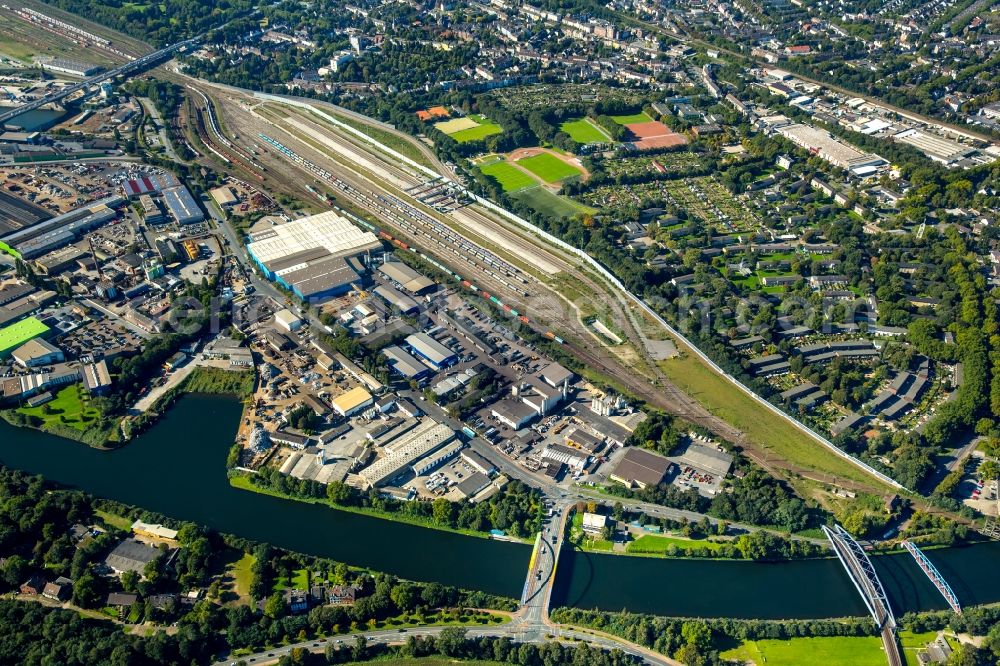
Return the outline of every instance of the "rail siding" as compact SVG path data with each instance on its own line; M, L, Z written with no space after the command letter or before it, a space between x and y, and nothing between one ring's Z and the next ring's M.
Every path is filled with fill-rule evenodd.
M752 399L775 415L785 420L804 434L813 438L834 454L891 487L901 490L907 490L904 486L887 475L840 449L825 437L761 397L735 377L724 370L693 343L668 323L644 301L626 288L622 282L599 262L588 254L545 231L528 221L498 205L468 190L456 183L471 198L481 205L577 257L597 272L637 305L673 336L678 339L704 363ZM345 131L375 145L381 150L432 177L437 178L443 176L405 156L310 104L278 95L255 92L254 97L287 104L308 110L321 116Z

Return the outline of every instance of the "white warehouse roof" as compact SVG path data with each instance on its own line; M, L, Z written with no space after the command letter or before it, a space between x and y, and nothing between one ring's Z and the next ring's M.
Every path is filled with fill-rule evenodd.
M251 242L247 244L248 249L259 262L266 263L309 250L321 248L336 256L346 256L378 248L381 244L373 233L361 229L333 210L284 223L251 235Z

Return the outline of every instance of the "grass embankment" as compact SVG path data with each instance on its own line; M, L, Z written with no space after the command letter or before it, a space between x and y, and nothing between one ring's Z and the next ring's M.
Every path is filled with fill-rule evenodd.
M365 123L354 118L334 112L329 109L320 107L323 111L331 114L339 121L361 132L382 145L393 150L427 168L434 169L433 165L424 153L414 143L378 126Z
M678 537L647 534L640 537L627 545L626 552L632 554L639 554L662 555L668 553L673 548L677 549L718 551L723 544L701 539L690 539Z
M836 455L780 417L769 412L756 401L730 382L715 372L689 351L684 351L682 355L660 362L660 366L671 381L694 398L713 414L741 430L756 448L771 451L775 457L797 466L888 491L889 487Z
M482 661L478 659L464 659L460 660L447 657L401 657L392 659L378 659L379 666L493 666L508 666L498 661ZM371 666L371 661L352 661L345 666Z
M616 115L611 116L612 120L616 123L620 125L636 124L639 123L650 122L653 120L649 115L644 112L641 112L636 114Z
M775 640L746 641L738 647L721 653L722 658L771 666L883 666L886 660L880 637L816 637ZM911 666L918 665L916 654L927 643L935 639L936 632L917 634L901 630L900 638L906 663Z
M20 427L30 427L48 433L97 447L103 446L116 431L113 423L102 421L100 411L91 405L91 397L80 383L76 383L62 387L48 403L34 407L25 406L0 412L4 419L13 425Z
M595 213L596 209L591 208L564 196L557 195L543 187L534 187L515 192L512 196L541 214L562 218L571 218L579 215Z
M399 513L384 511L368 507L343 506L324 498L302 498L255 485L248 474L235 472L231 472L229 477L230 485L235 488L259 493L288 500L325 505L335 510L359 514L381 519L450 532L481 538L491 538L490 534L462 528L455 528L441 525L428 518ZM516 537L507 536L506 539L516 539Z

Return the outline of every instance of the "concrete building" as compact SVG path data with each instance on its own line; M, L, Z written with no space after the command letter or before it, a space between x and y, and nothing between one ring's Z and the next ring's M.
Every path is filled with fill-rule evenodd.
M600 534L607 525L607 516L600 514L585 512L583 516L582 525L584 532L591 534Z
M0 360L4 359L16 349L34 339L48 334L50 328L34 317L29 317L0 329Z
M405 341L416 356L424 361L434 369L439 370L454 364L458 356L452 351L425 333L419 332L406 337Z
M376 487L388 484L410 467L422 459L455 440L456 432L446 425L438 423L430 419L426 419L417 426L398 438L385 448L386 455L361 471L359 475L368 487Z
M347 417L359 412L366 408L374 404L374 399L370 393L365 389L361 387L356 387L338 396L331 401L331 406L341 417Z
M101 67L92 63L72 59L56 57L39 63L43 70L70 75L81 78L85 78L93 75L101 71Z
M63 351L54 345L41 338L35 338L20 346L11 353L15 362L26 368L43 366L61 362L65 359Z
M419 294L429 289L435 285L434 281L418 272L409 266L401 262L395 261L388 261L378 267L378 272L397 285L405 291L415 295Z
M133 539L126 539L119 543L105 559L104 564L113 572L118 575L131 571L142 575L147 564L159 557L161 553L159 549Z
M392 345L383 349L381 353L385 356L394 372L395 372L407 379L419 379L427 375L430 371L426 366L400 347L395 345Z
M559 444L553 444L546 447L542 454L542 458L565 464L569 467L578 470L582 470L586 465L589 457L585 452Z
M332 211L277 225L251 235L247 248L251 256L268 278L291 290L304 301L319 302L348 292L354 284L360 281L358 270L362 270L370 253L381 249L381 244L371 232L363 231Z
M505 399L494 404L491 409L491 414L498 419L501 423L514 430L518 430L522 428L526 425L538 415L534 409L525 403L509 399Z
M671 468L672 464L667 458L643 449L631 447L626 450L624 455L610 475L610 479L631 487L645 488L656 486L663 482Z
M304 322L303 319L294 314L290 309L284 309L275 313L274 318L276 324L281 328L288 332L292 332L301 328Z
M887 161L878 155L862 152L853 147L838 140L825 130L802 124L794 124L776 128L777 132L791 141L835 166L842 168L858 176L872 175L879 169L888 165Z
M99 395L105 394L111 388L112 382L109 370L106 361L102 359L98 362L85 365L81 370L81 376L85 390L92 394Z
M197 202L186 186L180 184L179 186L162 190L163 200L172 216L178 224L185 225L203 221L205 217Z

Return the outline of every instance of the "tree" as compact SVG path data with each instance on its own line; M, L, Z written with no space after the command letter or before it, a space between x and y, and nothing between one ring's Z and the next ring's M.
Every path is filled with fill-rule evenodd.
M712 633L710 627L705 623L692 621L683 623L681 629L681 636L688 645L692 645L700 650L704 650L711 646Z
M74 604L82 608L94 608L99 606L104 600L104 589L101 580L88 570L79 578L75 582L73 586L73 594L72 599Z
M137 591L140 578L136 572L130 570L125 572L121 576L121 583L126 592L133 592Z
M288 610L283 595L279 592L274 592L265 602L263 610L265 616L275 619L282 617L287 614Z
M444 498L436 498L432 505L432 515L435 522L443 526L451 526L453 521L453 508L451 502Z
M357 661L363 660L367 649L367 641L366 637L362 635L358 635L353 646L351 647L352 660Z
M462 656L462 651L464 646L466 634L466 629L461 627L449 627L444 629L438 637L437 642L438 649L447 656L456 657Z

